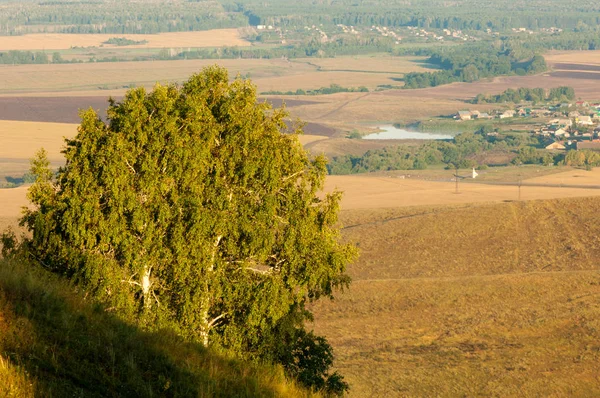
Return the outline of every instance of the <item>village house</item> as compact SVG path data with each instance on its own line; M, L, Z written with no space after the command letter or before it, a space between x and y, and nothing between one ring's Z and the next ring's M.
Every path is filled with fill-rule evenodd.
M565 130L561 128L554 132L554 136L557 137L563 137L567 138L570 137L570 133Z
M567 127L571 127L572 125L573 124L571 119L554 119L549 122L550 125L566 128Z
M498 118L502 119L507 118L511 118L515 116L515 111L513 110L507 110L498 116L500 117Z
M546 150L565 150L566 148L564 144L556 141L550 144L545 147Z
M472 119L472 116L470 111L458 111L457 116L456 114L455 119L463 121Z
M594 124L591 117L589 116L580 116L577 120L577 124L579 125L590 126Z

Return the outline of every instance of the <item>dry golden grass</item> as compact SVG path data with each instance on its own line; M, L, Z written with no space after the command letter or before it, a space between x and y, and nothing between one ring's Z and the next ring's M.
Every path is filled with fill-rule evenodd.
M127 46L125 48L187 48L237 46L249 46L249 42L241 38L237 29L218 29L216 30L189 32L174 32L154 34L62 34L55 33L35 34L29 34L21 36L0 36L0 50L61 50L76 47L96 47L103 46L108 48L117 46L102 44L111 38L122 37L136 41L147 41L147 43Z
M600 392L597 364L600 357L600 306L596 300L600 291L599 257L600 207L596 198L583 198L496 204L343 211L344 239L358 243L362 255L349 271L354 280L349 290L331 302L321 302L314 307L316 331L327 336L337 352L337 367L352 385L351 396L370 396L597 396Z

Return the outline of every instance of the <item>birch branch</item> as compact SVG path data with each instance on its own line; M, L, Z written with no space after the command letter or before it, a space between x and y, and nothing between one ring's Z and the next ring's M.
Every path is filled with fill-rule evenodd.
M224 313L214 318L208 323L207 328L207 329L211 329L215 324L218 321L227 315L227 313Z

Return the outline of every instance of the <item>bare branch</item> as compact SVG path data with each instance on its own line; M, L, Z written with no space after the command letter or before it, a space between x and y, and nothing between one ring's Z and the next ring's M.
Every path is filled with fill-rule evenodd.
M286 181L299 175L303 174L306 171L302 170L301 171L294 173L282 179L282 181Z
M207 329L211 329L215 324L218 321L227 315L227 313L224 313L214 318L208 323L207 328Z
M131 285L135 285L141 287L143 286L138 282L134 281L133 278L138 274L136 273L135 273L129 277L129 280L121 280L121 283L127 283Z
M125 159L125 162L129 168L133 173L134 174L136 174L136 172L132 165L129 163L127 159Z

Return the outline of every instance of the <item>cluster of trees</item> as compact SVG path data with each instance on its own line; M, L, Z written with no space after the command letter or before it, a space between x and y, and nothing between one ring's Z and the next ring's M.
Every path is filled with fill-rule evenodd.
M513 164L536 164L549 165L553 164L557 161L556 156L547 151L538 149L534 147L530 146L526 146L519 149L516 157L512 161Z
M564 160L564 164L570 166L580 167L584 167L587 169L594 167L600 166L600 153L594 151L586 150L569 150L565 156Z
M114 38L110 38L106 41L102 43L107 44L119 46L125 46L142 44L146 44L148 40L142 40L138 41L126 38L127 37L112 37Z
M337 217L341 195L338 191L321 198L316 195L322 189L326 173L326 160L320 156L311 159L285 124L286 112L258 102L254 85L240 78L230 83L226 70L215 66L206 69L180 86L157 86L150 94L142 88L130 90L120 104L110 100L107 124L91 109L82 112L78 136L68 141L65 150L66 164L54 175L43 150L32 163L35 180L27 195L34 207L27 211L21 221L31 232L19 246L10 234L3 236L5 247L69 279L124 320L150 330L168 328L190 340L255 361L280 363L289 375L308 387L329 394L343 394L348 387L340 375L330 370L334 358L328 341L304 329L304 321L311 318L307 303L332 296L335 290L349 285L345 267L356 255L355 247L340 242Z
M488 151L507 151L516 152L522 164L523 163L547 164L556 162L554 158L546 152L535 148L540 143L535 139L521 134L490 136L485 135L491 130L487 125L475 133L464 133L457 135L452 141L435 141L426 143L420 146L397 145L369 151L362 156L348 155L334 157L328 167L329 174L349 174L393 170L414 170L425 169L429 166L445 164L452 168L472 167L476 165L473 159L476 155Z
M473 103L477 104L488 103L502 103L506 102L519 103L523 101L538 102L571 101L575 99L575 93L573 87L561 86L548 90L541 88L523 88L513 89L509 88L502 93L497 95L493 95L479 94L473 99Z
M547 67L545 60L541 55L533 55L525 61L515 57L512 51L495 49L488 46L478 45L465 45L459 48L447 49L443 48L436 51L429 57L428 63L438 66L443 70L432 72L414 72L404 75L405 88L409 89L429 87L456 82L472 82L483 78L501 75L514 74L522 75L539 73L545 71Z
M47 2L38 3L36 2L10 1L0 8L0 24L2 34L14 35L41 31L39 27L45 27L43 31L66 33L113 33L120 34L143 33L147 34L163 32L204 30L218 28L234 28L248 25L248 18L241 13L226 12L218 1L173 2L133 1L81 0L83 1Z
M10 50L6 52L0 52L0 64L46 64L51 62L54 63L63 63L65 62L60 53L54 52L50 57L47 53L40 51L35 52L29 51Z
M310 90L297 89L296 91L289 91L285 92L279 91L269 91L260 93L263 95L324 95L337 93L344 92L369 92L368 88L364 86L361 86L357 88L352 87L348 88L347 87L343 87L337 84L332 84L328 87L322 87L318 89Z

